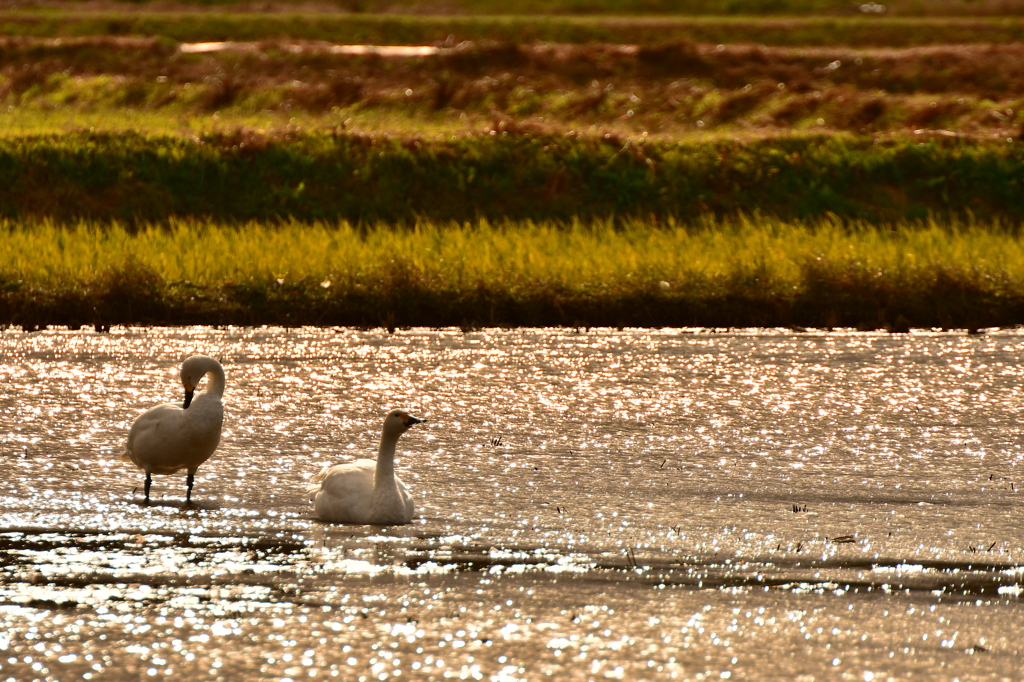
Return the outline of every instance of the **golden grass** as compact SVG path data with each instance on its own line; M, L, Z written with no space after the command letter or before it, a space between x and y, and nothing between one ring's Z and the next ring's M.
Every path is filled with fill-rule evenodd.
M0 280L50 288L66 286L91 287L118 272L146 272L165 284L186 281L204 287L217 288L244 282L272 287L283 281L342 291L370 281L384 282L399 268L429 288L440 292L478 288L503 289L540 286L563 292L603 291L607 294L658 291L667 296L696 288L736 293L752 288L789 299L826 275L836 281L864 277L893 290L918 291L942 277L962 279L993 293L1014 292L1024 283L1024 238L996 224L927 222L883 227L828 219L811 224L748 216L726 221L706 219L694 225L671 224L658 226L634 222L618 228L606 223L540 224L420 224L404 229L386 225L362 230L349 224L300 224L226 226L186 221L134 229L113 225L5 222L0 229Z
M347 224L252 224L236 227L182 221L135 230L90 224L6 223L0 243L0 323L35 329L48 325L187 324L409 326L780 326L884 328L1001 326L1024 323L1024 239L997 224L920 222L887 228L828 220L806 225L757 216L694 225L606 224L421 224L405 229L383 226L362 230Z

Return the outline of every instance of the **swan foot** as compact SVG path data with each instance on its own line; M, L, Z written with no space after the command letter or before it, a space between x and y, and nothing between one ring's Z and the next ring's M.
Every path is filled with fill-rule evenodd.
M187 477L187 491L186 502L191 502L191 495L193 487L194 479L194 472L188 472Z
M150 500L150 490L152 481L150 473L147 473L145 478L144 493L144 499L147 504Z

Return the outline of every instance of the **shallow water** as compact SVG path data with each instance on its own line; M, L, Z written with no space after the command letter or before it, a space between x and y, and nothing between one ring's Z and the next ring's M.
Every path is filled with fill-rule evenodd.
M0 679L216 679L628 679L1021 679L1024 575L1020 415L1024 334L715 333L689 330L378 331L190 328L0 333L0 451L6 474L0 482ZM221 358L228 377L224 439L218 453L198 470L193 506L184 506L185 475L154 477L152 506L140 505L142 476L118 457L132 419L150 405L182 398L176 367L194 351ZM402 437L397 468L418 499L414 524L391 528L338 526L318 523L303 492L304 482L325 464L374 453L383 414L399 405L430 420Z

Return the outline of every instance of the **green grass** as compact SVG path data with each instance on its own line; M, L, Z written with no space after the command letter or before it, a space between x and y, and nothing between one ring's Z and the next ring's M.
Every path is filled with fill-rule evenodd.
M601 222L564 224L510 223L419 223L407 229L295 223L232 226L191 221L135 228L87 223L8 222L0 226L0 322L34 328L44 325L175 324L181 323L394 326L559 325L620 326L850 326L862 328L975 327L1020 323L1024 312L1024 240L1016 231L986 223L908 223L883 227L832 220L789 222L756 216L656 226L640 221L617 226Z
M0 325L253 324L386 326L569 325L643 326L976 327L1024 323L1024 166L1016 47L846 53L715 45L745 43L791 46L885 46L1021 42L1024 18L772 17L427 16L110 10L102 4L80 10L0 11L0 36L158 35L155 41L12 41L0 43L0 100L5 117L0 139ZM427 60L333 57L266 44L261 51L208 56L178 54L176 41L277 39L420 45L449 37L498 42ZM515 46L535 41L649 45L632 57L594 44L571 54ZM801 0L736 0L731 10L770 12ZM578 13L604 3L565 1Z
M691 220L703 214L732 215L743 212L802 219L831 215L882 222L968 214L1018 224L1024 217L1024 146L1010 141L979 143L952 139L876 141L870 137L792 137L744 142L725 140L682 142L646 140L642 137L579 137L522 133L430 138L317 132L268 137L241 131L191 138L134 134L76 134L0 138L0 216L135 222L186 218L233 222L291 220L408 223L419 221L515 220L556 221L637 218Z
M1024 40L1024 18L1020 17L745 17L473 16L412 16L381 14L335 14L114 11L45 10L0 12L0 36L59 37L104 36L155 36L178 42L253 41L272 39L315 40L347 44L414 45L443 43L450 35L455 42L474 41L581 43L615 43L653 45L682 41L718 44L745 43L786 46L815 46L902 47L920 45L975 43L1012 43Z

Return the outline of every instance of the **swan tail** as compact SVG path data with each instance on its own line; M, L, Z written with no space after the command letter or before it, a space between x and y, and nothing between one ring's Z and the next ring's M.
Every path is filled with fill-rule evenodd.
M313 476L310 480L310 484L318 484L324 480L325 480L329 472L333 465L327 465L319 472ZM314 486L319 490L319 485Z
M313 500L316 495L322 488L322 483L326 478L331 467L329 464L323 468L320 472L316 474L311 478L309 484L305 487L310 500Z

